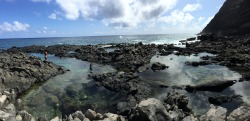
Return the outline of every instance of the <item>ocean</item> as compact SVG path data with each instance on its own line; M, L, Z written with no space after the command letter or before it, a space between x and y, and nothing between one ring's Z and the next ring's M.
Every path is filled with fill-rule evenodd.
M178 44L180 40L184 40L191 37L195 37L195 35L193 34L165 34L161 35L124 35L104 36L93 36L73 37L63 37L43 38L28 38L0 39L0 49L6 49L10 48L14 46L19 47L37 45L43 45L45 46L62 44L79 45L90 45L88 44L94 45L99 44L118 43L135 43L142 42L146 44L154 43L155 44L160 44L171 43Z

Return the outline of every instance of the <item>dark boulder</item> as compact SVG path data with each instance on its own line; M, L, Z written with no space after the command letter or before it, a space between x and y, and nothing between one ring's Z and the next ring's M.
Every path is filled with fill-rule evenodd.
M214 81L202 84L197 85L195 86L187 85L185 88L186 91L188 92L203 91L209 91L216 92L220 92L236 83L238 81L233 80L229 80L223 81L216 80Z
M190 62L190 61L185 62L186 66L187 65L195 67L208 65L213 63L212 62L207 60L208 61L200 61L198 62L194 61Z
M154 71L159 70L163 70L169 67L164 64L157 62L155 63L153 63L151 67L152 70Z
M186 96L183 94L181 94L177 92L173 91L174 92L169 92L167 96L164 100L164 102L172 107L172 108L176 106L180 109L181 109L185 112L190 113L191 111L188 107L188 105L187 107L189 101L187 96Z
M224 103L230 102L234 100L235 100L239 99L238 100L243 96L237 95L232 95L230 96L221 96L209 97L208 100L210 104L219 105L223 104Z

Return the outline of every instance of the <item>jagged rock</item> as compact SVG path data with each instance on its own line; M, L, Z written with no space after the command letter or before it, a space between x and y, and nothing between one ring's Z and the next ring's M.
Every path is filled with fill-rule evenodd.
M185 90L189 92L202 91L209 91L216 92L220 92L236 83L238 81L233 80L229 80L223 81L216 80L211 82L210 82L202 84L201 84L194 86L187 85L185 88Z
M152 70L154 71L159 70L163 70L169 67L164 64L157 62L158 63L153 63L151 67Z
M242 103L242 101L241 97L243 96L237 95L232 95L230 96L221 96L209 97L208 99L209 103L217 105L220 105L224 103L230 102L237 99L239 100L239 97Z
M184 121L197 121L199 120L195 117L193 116L195 115L192 115L188 116L181 120Z
M4 106L3 110L0 110L0 120L7 121L14 121L16 117L16 113L15 106L14 105L10 103L11 104L8 104L5 108Z
M178 121L182 119L186 116L182 109L179 109L178 106L175 105L172 110L169 111L170 117L171 117L173 121Z
M100 86L102 86L109 90L117 93L123 97L126 96L125 100L124 97L121 101L117 102L117 107L119 114L121 114L126 115L131 109L135 107L136 104L140 102L140 101L149 97L152 91L150 86L142 81L138 76L133 74L134 73L105 73L107 74L95 75L96 74L90 75L98 84L99 82Z
M40 117L39 116L38 121L48 121L48 119L44 117Z
M96 112L90 109L88 109L85 113L86 118L91 119L89 120L94 120L97 114L96 113Z
M58 116L54 118L49 121L62 121Z
M34 57L29 57L29 55L27 55L17 51L18 52L6 52L0 53L0 62L2 65L2 67L0 71L1 78L0 85L4 85L5 90L11 90L9 95L9 99L12 103L13 102L17 95L24 91L28 89L35 83L45 81L52 77L56 76L56 75L64 73L66 71L61 67L57 66L54 64L50 62L45 62L38 58Z
M15 104L16 106L16 110L19 111L23 109L22 99L21 101L21 99L17 99Z
M173 107L176 106L180 109L181 109L186 112L190 112L191 111L187 106L189 101L187 96L184 95L174 91L173 92L169 92L166 98L165 100L164 98L164 102L167 104L168 104Z
M82 121L91 121L87 118L86 118Z
M203 121L225 121L226 119L226 117L227 109L226 109L222 107L211 105L210 104L210 108L208 112L200 117L200 120Z
M0 98L0 110L3 106L4 107L7 102L7 96L5 95L1 95Z
M97 120L102 120L104 118L102 114L98 113L97 112L96 119Z
M73 119L74 118L77 118L81 120L84 120L86 118L82 112L80 111L76 111L76 112L72 114Z
M138 108L137 106L138 114L130 118L133 120L136 121L153 121L168 120L172 120L172 116L171 118L170 115L166 110L163 104L157 99L153 98L149 98L149 99L141 101L138 106Z
M21 116L24 121L35 121L34 117L30 114L24 110L21 111L20 110L17 114Z
M0 120L3 121L8 121L12 119L10 118L14 117L9 113L3 112L5 111L0 110Z
M227 118L228 121L248 121L250 118L250 113L249 115L250 109L250 107L246 106L242 106L234 110L233 111Z
M15 120L18 121L22 121L22 117L19 115L17 115ZM38 121L39 121L39 120L38 119Z
M110 113L106 113L106 115L105 113L103 117L105 118L102 120L99 121L125 121L125 118L122 116L116 114Z

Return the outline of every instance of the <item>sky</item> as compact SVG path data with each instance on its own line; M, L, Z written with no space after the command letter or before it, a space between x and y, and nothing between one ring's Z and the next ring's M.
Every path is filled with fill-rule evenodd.
M162 34L185 33L199 33L209 22L213 18L225 1L226 0L0 0L0 38L22 38L45 37L93 36L106 35L126 35L149 34Z

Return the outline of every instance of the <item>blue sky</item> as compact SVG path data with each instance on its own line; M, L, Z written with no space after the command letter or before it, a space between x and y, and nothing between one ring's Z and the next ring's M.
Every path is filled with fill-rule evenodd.
M225 1L226 0L149 0L0 0L0 38L10 38L43 37L80 36L112 35L143 34L158 34L181 33L199 33L214 16Z

